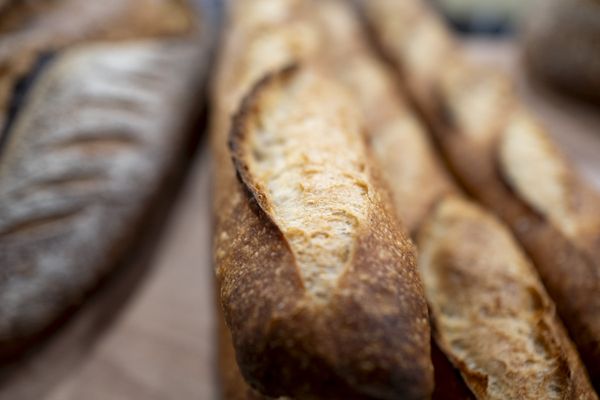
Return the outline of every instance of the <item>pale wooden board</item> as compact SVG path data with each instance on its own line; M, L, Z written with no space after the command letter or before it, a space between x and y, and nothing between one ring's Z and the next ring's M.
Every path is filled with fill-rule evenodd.
M120 317L87 355L85 359L47 393L42 400L67 400L206 399L215 399L215 348L212 281L210 258L209 171L204 153L196 163L171 221L165 228L167 233L156 258L153 272ZM473 58L497 65L515 74L524 98L546 123L552 135L582 171L600 186L600 117L598 109L588 108L542 93L532 91L522 78L513 44L469 43L468 49Z

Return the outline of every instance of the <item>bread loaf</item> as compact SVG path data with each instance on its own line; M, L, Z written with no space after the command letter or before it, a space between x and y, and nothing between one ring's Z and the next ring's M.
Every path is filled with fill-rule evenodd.
M0 152L0 264L3 278L0 282L0 356L14 356L72 312L106 274L117 265L134 242L145 214L160 194L165 181L183 152L200 96L207 43L191 9L179 2L154 1L151 6L167 12L173 6L175 15L182 13L190 20L177 34L151 35L132 24L130 33L118 40L112 38L111 20L127 18L113 10L133 9L133 1L110 2L54 1L43 14L18 14L25 25L2 30L0 41L0 87L13 90L0 93L0 123L4 124ZM75 3L82 9L105 10L111 18L97 26L99 15L82 13L75 18L67 8ZM144 22L152 32L172 16L170 12ZM158 11L146 9L144 14Z
M219 107L214 134L217 174L215 191L216 229L215 252L221 299L241 370L248 383L266 395L299 398L423 398L432 391L432 371L429 354L427 311L415 265L414 249L389 210L362 139L361 122L346 93L309 67L304 71L292 68L280 73L267 73L288 60L307 59L316 45L307 23L293 19L293 2L262 2L256 2L243 13L233 12L233 18L244 16L233 28L222 62L228 64L222 70L217 93ZM238 180L226 151L231 107L253 79L268 74L249 94L236 116L230 141ZM301 37L289 34L295 30L307 33Z
M573 346L555 314L554 307L531 265L505 227L494 218L473 204L455 197L450 197L439 203L421 231L418 242L420 250L420 265L435 326L437 343L460 369L471 390L481 399L504 399L508 398L531 399L593 399L597 398L590 386L583 367Z
M237 210L250 215L235 220L235 230L228 226L224 231L229 241L217 241L217 261L222 300L241 366L249 380L267 394L297 397L324 396L350 396L354 392L378 398L421 398L431 389L427 312L415 264L414 250L385 204L362 141L360 120L345 98L346 94L315 74L288 69L261 82L246 99L235 120L231 141L232 153L245 197L239 200L247 210Z
M508 79L495 71L469 63L441 23L421 2L377 0L362 3L372 29L382 48L395 63L407 89L432 128L432 132L457 178L469 192L505 220L533 262L579 350L595 386L600 385L600 291L600 254L598 250L600 231L598 204L600 196L574 172L571 166L549 140L544 130L517 97Z

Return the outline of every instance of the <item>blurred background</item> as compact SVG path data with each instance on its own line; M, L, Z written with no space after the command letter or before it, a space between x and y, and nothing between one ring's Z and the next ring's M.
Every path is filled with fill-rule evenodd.
M449 22L458 32L474 34L505 34L511 32L533 0L430 0L438 10L444 14Z

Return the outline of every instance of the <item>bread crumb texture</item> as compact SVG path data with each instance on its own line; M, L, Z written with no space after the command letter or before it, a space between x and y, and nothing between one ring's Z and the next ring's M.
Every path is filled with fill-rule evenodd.
M288 241L294 254L307 291L317 299L326 300L349 261L357 229L366 219L370 187L366 173L366 158L356 111L345 102L338 100L346 94L310 73L302 73L282 90L264 92L260 100L261 111L255 120L247 144L247 164L256 186L265 195L269 213ZM328 107L327 113L321 111Z

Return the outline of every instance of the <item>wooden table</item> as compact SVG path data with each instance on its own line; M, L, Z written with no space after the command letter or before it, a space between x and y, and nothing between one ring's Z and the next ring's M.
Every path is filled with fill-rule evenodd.
M165 228L167 233L154 260L153 271L107 332L68 375L48 388L42 400L93 400L212 399L216 397L215 376L216 349L214 329L212 276L210 258L209 174L206 153L202 153L195 164L169 223ZM579 168L600 188L600 110L565 100L540 90L533 90L520 71L517 54L511 42L468 42L467 49L473 59L499 66L515 76L524 99L546 123L552 135Z

